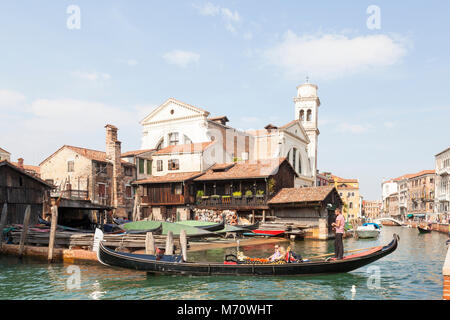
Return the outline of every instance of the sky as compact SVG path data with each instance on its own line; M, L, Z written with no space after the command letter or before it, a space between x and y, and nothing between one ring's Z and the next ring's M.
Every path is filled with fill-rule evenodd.
M229 125L243 130L261 128L270 123L282 125L294 119L294 99L297 85L305 82L306 77L320 88L318 166L320 171L330 171L337 176L359 179L362 197L368 200L380 199L382 179L434 168L434 155L450 146L450 68L448 40L450 1L258 1L121 1L117 0L27 1L0 1L0 147L12 153L12 162L21 156L27 164L36 165L65 144L101 150L105 149L105 124L110 123L118 127L123 152L141 148L141 120L156 107L171 97L207 110L214 116L226 115L230 121Z

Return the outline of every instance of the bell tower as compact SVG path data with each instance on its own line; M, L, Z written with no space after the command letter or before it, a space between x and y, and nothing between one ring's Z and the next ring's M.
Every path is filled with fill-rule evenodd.
M309 79L307 78L305 83L297 86L297 97L294 98L295 110L295 119L300 120L310 140L308 147L308 156L310 160L311 170L314 177L314 185L316 185L317 157L318 136L320 133L318 127L318 109L320 105L320 100L317 95L318 86L314 84L309 83Z

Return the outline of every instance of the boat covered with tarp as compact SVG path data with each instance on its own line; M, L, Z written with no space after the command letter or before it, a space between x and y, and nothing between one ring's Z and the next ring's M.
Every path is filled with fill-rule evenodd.
M261 263L260 261L252 263L247 262L243 263L237 260L226 260L222 263L218 262L192 262L184 261L181 255L150 255L116 252L114 249L105 247L102 240L100 241L97 252L99 262L108 266L119 267L142 271L149 273L162 274L201 275L229 275L233 276L276 275L305 275L324 274L343 273L352 271L374 262L395 251L398 245L399 237L395 233L391 242L384 246L374 247L362 252L345 256L339 260L329 258L320 260L308 259L308 261L301 260L301 262L287 262L279 261L271 263Z
M181 230L185 229L187 237L197 237L216 236L216 234L212 232L199 228L187 225L177 223L165 222L149 220L144 220L140 221L131 222L120 225L121 228L127 232L131 232L144 231L158 228L161 224L162 228L161 233L163 235L167 235L171 230L174 236L179 236L181 231Z

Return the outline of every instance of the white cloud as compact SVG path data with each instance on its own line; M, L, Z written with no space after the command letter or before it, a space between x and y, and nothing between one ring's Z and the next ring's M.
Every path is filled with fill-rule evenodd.
M207 16L220 16L224 22L226 29L233 33L236 32L236 28L235 24L239 23L241 21L241 17L237 11L233 11L228 8L218 6L213 4L209 2L204 3L206 4L200 5L193 5L193 7L197 9L197 11L200 15Z
M167 63L176 65L185 68L190 64L194 63L198 63L200 58L200 55L194 52L179 50L173 50L163 55L163 57Z
M386 121L385 123L384 121L384 126L387 128L392 128L396 125L395 123L390 121Z
M25 102L26 98L23 94L20 93L15 91L5 90L0 90L0 108L4 108L3 107L7 108L14 107L21 104Z
M72 76L83 80L88 80L92 82L96 82L107 81L111 79L111 75L107 73L93 72L75 71L70 73Z
M330 79L363 72L381 67L385 67L398 63L406 53L406 42L400 39L381 34L377 35L358 36L351 38L344 35L335 34L315 35L305 35L299 36L289 30L285 34L282 40L274 46L263 53L263 57L266 63L280 68L289 76L298 78L307 75L317 78Z
M344 122L338 125L337 130L339 132L343 133L360 134L365 133L374 127L370 124L352 124Z

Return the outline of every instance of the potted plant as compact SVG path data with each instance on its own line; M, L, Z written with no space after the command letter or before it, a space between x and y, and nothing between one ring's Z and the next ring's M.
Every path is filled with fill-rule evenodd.
M247 190L245 193L245 197L248 198L254 197L253 196L253 194L251 190Z
M213 195L211 195L211 199L213 200L217 200L216 201L220 199L220 196L215 194Z
M237 192L233 192L233 198L239 198L239 200L242 196L242 192L240 191L235 191Z
M198 190L196 196L197 202L200 203L203 197L204 193L202 190Z
M263 198L264 196L264 191L262 190L257 190L256 195L257 198Z

